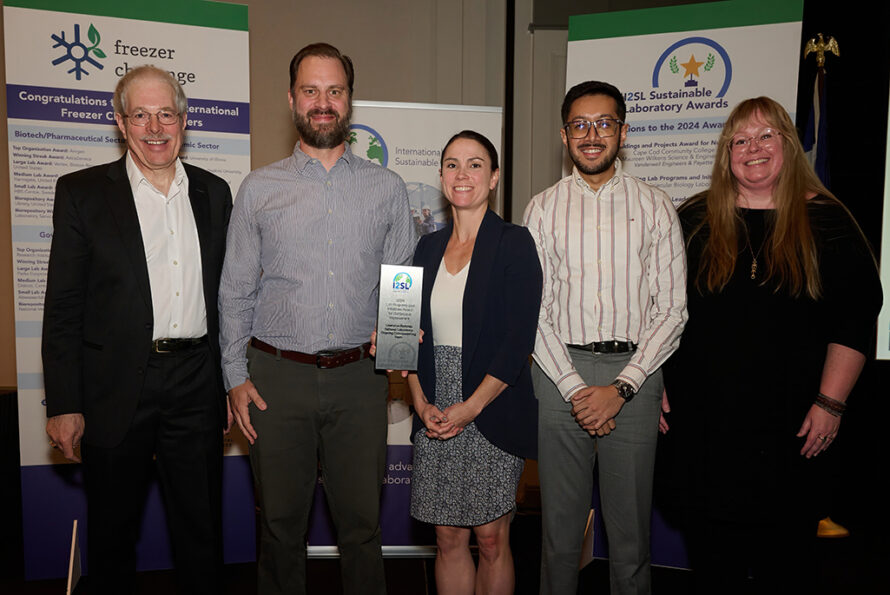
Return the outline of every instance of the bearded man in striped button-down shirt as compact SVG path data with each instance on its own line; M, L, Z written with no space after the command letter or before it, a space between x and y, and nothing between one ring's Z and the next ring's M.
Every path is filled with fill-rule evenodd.
M379 520L381 487L386 455L386 375L376 374L367 343L375 326L380 264L407 264L417 242L404 182L393 172L352 154L348 141L354 74L352 61L331 45L317 42L300 50L291 61L289 101L300 140L290 157L252 172L240 186L229 228L227 256L220 285L221 341L224 378L234 418L250 443L250 458L257 489L261 528L257 592L262 595L306 593L306 533L320 462L328 504L334 520L340 554L343 591L346 595L386 595Z
M651 593L649 540L653 474L662 388L660 366L677 347L686 316L686 270L682 229L667 193L625 173L617 154L627 135L624 97L609 83L590 81L572 87L562 104L562 139L575 166L571 174L533 198L526 211L525 222L534 237L544 273L544 290L534 357L535 388L540 404L539 460L544 525L541 594L575 593L583 533L591 502L594 463L599 460L600 492L609 547L612 594Z

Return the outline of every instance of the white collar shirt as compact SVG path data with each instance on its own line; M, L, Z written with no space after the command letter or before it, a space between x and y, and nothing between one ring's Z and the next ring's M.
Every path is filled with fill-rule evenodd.
M566 346L613 340L637 343L637 349L618 377L638 390L648 376L658 368L677 347L686 318L686 263L682 230L674 206L665 192L625 173L619 159L614 176L597 190L590 189L577 170L533 198L525 212L524 221L535 241L544 275L544 288L534 358L567 400L587 385L575 369Z
M128 152L126 158L126 167L139 221L149 278L153 315L153 340L164 338L198 338L207 334L207 318L204 298L200 247L196 224L189 197L188 177L180 160L176 159L174 180L166 192L155 188L144 175Z

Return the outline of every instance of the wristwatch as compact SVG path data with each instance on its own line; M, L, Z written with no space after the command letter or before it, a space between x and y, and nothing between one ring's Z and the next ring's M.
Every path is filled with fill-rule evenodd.
M610 384L616 387L618 391L618 395L628 402L635 396L636 392L634 388L628 383L619 379L617 379Z

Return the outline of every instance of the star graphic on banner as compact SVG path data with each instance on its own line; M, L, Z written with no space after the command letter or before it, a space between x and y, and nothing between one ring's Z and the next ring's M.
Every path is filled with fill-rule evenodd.
M685 72L684 77L689 76L700 76L699 67L705 62L696 61L693 53L690 59L687 63L680 63L685 68Z

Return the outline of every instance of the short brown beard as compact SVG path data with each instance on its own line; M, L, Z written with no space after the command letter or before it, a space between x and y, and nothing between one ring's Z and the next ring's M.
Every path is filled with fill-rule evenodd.
M314 109L309 111L305 117L294 110L293 113L293 121L303 144L320 149L330 149L335 148L345 142L349 135L351 117L352 113L350 104L345 119L333 110L322 110ZM326 125L319 129L314 128L309 119L310 115L329 113L336 116L336 122L331 125Z
M586 175L597 175L606 171L613 165L617 157L621 147L619 146L615 148L614 153L610 153L608 147L605 143L585 142L568 151L571 159L580 172ZM602 154L603 158L602 162L592 167L582 163L580 155L582 147L587 146L602 146L604 150ZM575 152L579 154L577 157Z

